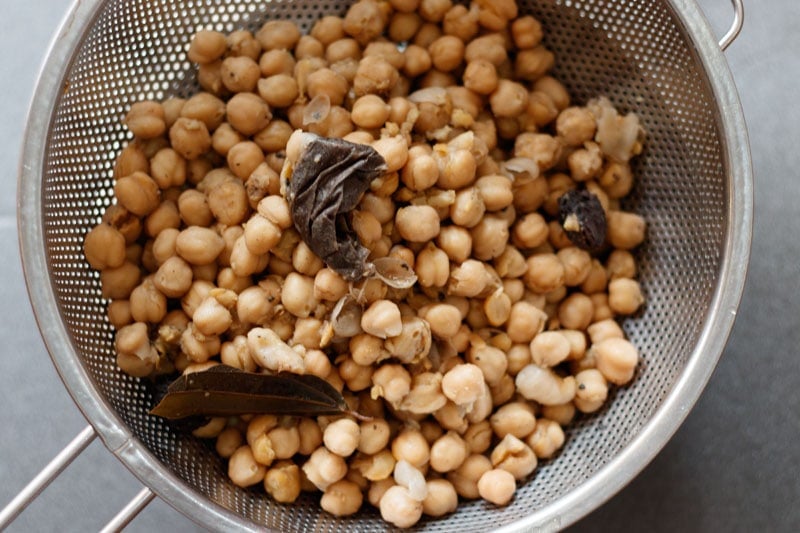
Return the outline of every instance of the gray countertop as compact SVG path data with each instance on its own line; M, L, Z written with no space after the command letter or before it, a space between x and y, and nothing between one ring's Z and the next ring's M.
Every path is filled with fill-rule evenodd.
M800 531L800 260L800 242L795 225L800 218L800 127L800 106L795 101L800 73L800 4L791 0L750 1L743 33L726 53L738 86L750 132L756 184L754 237L748 281L734 329L721 361L704 394L681 428L658 456L626 489L573 527L573 531ZM5 345L0 365L0 507L10 500L86 423L61 384L39 336L27 298L17 248L15 212L16 163L28 103L47 44L69 6L69 0L0 0L0 77L5 84L0 102L0 191L0 243L5 251L0 257L0 335ZM96 531L140 490L139 482L97 440L13 525L9 531ZM157 499L132 522L127 531L198 531L197 526ZM720 35L731 17L729 1L701 0L701 4Z

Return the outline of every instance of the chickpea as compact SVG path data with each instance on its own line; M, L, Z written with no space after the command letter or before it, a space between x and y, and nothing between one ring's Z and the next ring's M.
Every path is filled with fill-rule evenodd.
M559 304L558 311L558 319L563 328L581 330L585 330L592 321L594 309L592 301L587 295L580 293L572 293Z
M558 251L556 255L564 266L564 286L571 287L582 284L590 274L592 266L592 259L588 252L574 246L569 246Z
M149 161L140 146L138 142L134 141L126 145L120 153L115 162L113 175L115 179L126 176L138 171L149 173Z
M462 5L453 5L446 13L442 21L442 29L446 35L453 35L463 42L468 42L477 34L479 29L478 20L478 12L474 9L468 9Z
M544 218L537 212L526 214L514 224L512 234L514 245L520 248L535 248L544 244L547 240L549 233L548 225ZM528 270L533 278L541 275L539 270L532 273L529 260Z
M86 236L84 240L84 254L88 262L93 269L100 270L119 267L125 262L126 256L126 241L124 236L115 228L109 224L103 223L94 227Z
M601 408L607 397L608 387L606 380L600 372L596 369L587 369L576 374L577 389L575 398L572 403L582 412L589 413L594 412Z
M264 129L268 124L272 116L268 103L263 99L257 95L250 93L238 93L229 100L227 106L227 114L228 122L238 131L247 136L253 135Z
M361 59L353 83L353 89L356 96L361 96L367 94L388 94L392 87L397 83L399 76L398 72L391 64L381 57L377 56L369 56ZM370 3L370 0L362 0L362 3Z
M522 114L528 106L528 92L522 84L505 79L498 80L497 88L490 95L489 101L493 114L497 117L516 117Z
M166 128L164 109L160 103L151 101L142 101L133 104L130 109L125 118L125 123L134 135L142 139L150 139L155 138L163 134Z
M372 146L385 160L387 167L387 172L394 173L398 171L406 164L408 157L408 147L406 139L402 136L399 135L391 137L384 137L374 142ZM394 182L397 183L397 178L395 175Z
M227 90L222 82L221 69L222 61L219 59L212 62L199 64L197 72L197 81L201 88L211 94L217 96L226 96Z
M609 243L616 248L624 250L629 250L641 244L644 240L645 236L646 224L644 220L640 215L619 211L612 211L607 214L607 238Z
M195 159L207 152L211 146L211 137L205 124L198 120L182 117L177 119L169 131L169 137L172 148L187 160Z
M511 25L511 32L514 43L518 49L527 49L536 47L541 42L543 34L541 22L531 16L523 16L513 21Z
M334 453L343 457L348 457L355 451L358 446L360 437L360 430L357 423L347 418L342 418L328 425L323 432L323 441L326 447Z
M205 92L201 92L188 99L182 107L180 117L202 121L209 132L216 130L224 121L226 110L226 105L222 100L212 94Z
M348 480L340 480L330 485L324 492L320 502L322 509L336 516L348 516L356 513L360 508L363 501L363 495L358 485Z
M243 30L236 30L229 34L226 39L229 55L233 57L247 57L255 61L259 59L262 49L260 44L249 31Z
M377 3L370 0L360 0L350 6L345 16L342 27L345 33L349 35L359 42L362 46L372 41L383 33L387 21L386 17Z
M618 278L611 281L608 286L608 302L609 306L613 312L624 315L629 315L635 313L644 302L639 283L634 280L626 278Z
M266 467L257 463L254 458L252 450L247 444L237 449L230 457L228 465L228 476L235 485L242 487L248 487L262 482L266 474Z
M597 368L609 382L619 385L623 385L629 382L633 377L639 357L638 350L627 339L611 337L593 344L590 352L595 358Z
M539 333L543 330L547 316L544 312L528 302L522 301L518 301L512 305L510 316L506 324L506 331L513 342L518 343L528 343Z
M267 493L276 501L282 503L293 503L299 496L301 491L300 472L299 467L290 461L284 460L273 464L266 473L264 481L264 486Z
M556 451L562 447L565 439L565 435L559 424L552 420L543 418L538 421L536 429L528 438L526 441L539 459L547 459L552 458Z
M380 419L376 419L369 421L365 421L360 424L359 442L357 448L359 452L371 455L375 454L386 448L389 442L390 436L390 428L386 420Z
M227 51L227 44L225 36L219 32L207 30L201 30L194 35L191 41L187 57L191 61L197 63L209 63L218 59Z
M303 466L302 469L309 481L315 485L320 490L324 491L332 484L344 478L347 472L347 465L342 457L332 453L324 447L320 447L315 450Z
M255 35L256 39L258 40L265 51L279 49L292 50L301 37L300 29L292 22L284 20L270 20L263 25Z
M507 245L509 237L509 232L508 225L504 219L496 215L487 215L482 218L471 230L473 245L473 256L482 261L488 261L501 255Z
M441 228L436 240L437 244L450 260L461 263L467 260L471 254L472 246L472 235L465 229L458 226L445 226Z
M322 444L322 432L319 426L315 420L307 418L301 418L298 424L298 432L300 440L299 444L298 453L305 455L309 455Z
M570 401L575 397L576 385L574 377L559 378L552 370L531 364L526 366L517 374L515 382L519 393L527 399L535 401L543 405L559 405Z
M121 205L129 212L139 216L144 216L148 215L156 209L160 203L160 192L157 184L150 176L138 171L130 175L117 180L114 187L114 194ZM105 230L101 230L105 240L113 240L113 237L108 239L111 233Z
M281 49L273 49L275 50L266 51L262 54L259 60L259 65L263 77L267 78L279 74L285 74L291 76L296 65L296 61L293 55L289 51Z
M421 517L423 510L423 506L422 502L412 498L407 488L399 485L394 485L386 490L380 500L379 506L382 518L397 527L404 528L409 528L418 522ZM363 0L361 3L367 3Z
M439 234L440 228L440 221L437 213L435 209L427 205L421 205L419 206L411 205L398 210L395 219L395 227L403 239L410 242L427 242L434 238Z
M324 55L325 47L321 42L312 36L308 35L302 35L295 48L295 57L299 60L316 57L321 59Z
M308 96L313 99L318 96L327 96L332 106L340 106L343 102L346 94L349 88L347 80L339 74L328 68L321 68L309 74L306 83L306 88Z
M502 469L492 469L483 474L478 481L477 486L480 497L496 505L503 506L509 503L516 489L516 484L514 476L508 472Z
M376 95L365 95L357 99L353 105L351 116L353 121L357 126L368 129L380 128L388 120L390 108L383 99Z
M319 303L314 297L313 292L314 283L312 278L292 271L285 279L281 293L281 302L286 310L297 317L304 318L309 316Z
M156 288L167 297L172 298L180 298L188 291L191 285L193 273L189 264L179 257L173 256L165 260L161 265L153 278L153 282Z
M367 333L383 339L399 335L402 331L402 322L399 309L394 302L387 300L379 300L372 303L369 307L363 314L361 320L361 328Z
M246 341L246 337L242 335L238 335L233 340L222 344L220 349L221 363L233 367L249 372L256 372L257 366L249 352Z
M432 334L437 337L443 339L449 339L456 335L461 324L461 313L455 306L447 304L434 304L428 308L423 318L430 324Z
M433 470L443 473L452 471L459 467L466 460L468 453L467 446L463 439L456 433L452 431L448 431L447 433L438 439L432 444L430 452L430 465Z
M634 179L632 171L628 163L610 162L601 173L598 181L600 185L610 198L615 199L621 198L628 195L633 187Z
M555 57L553 53L542 45L538 45L534 48L519 50L517 53L514 64L514 69L515 75L518 79L529 81L535 80L541 77L551 70L555 62Z
M605 266L610 280L621 278L634 278L637 274L637 269L634 256L628 250L613 250L607 260Z
M158 354L148 338L147 324L138 322L123 327L117 331L115 339L115 349L117 353L117 363L123 371L135 377L145 377L152 373L158 360Z
M243 437L241 432L235 427L226 427L216 438L215 450L222 458L230 458L234 453L243 444Z
M458 496L452 483L445 479L435 479L426 481L427 491L427 495L423 501L423 513L429 516L440 517L455 511L458 504Z
M526 477L535 470L537 463L536 457L532 450L522 441L509 433L498 444L492 452L490 457L493 467L510 472L515 479L520 480Z
M396 461L406 461L416 468L420 468L428 462L430 458L430 447L422 434L418 429L406 428L401 431L393 440L391 446L391 452Z
M454 471L447 474L447 480L451 482L459 496L468 499L474 499L479 497L477 482L485 472L492 470L492 462L484 455L475 453L471 455L463 462L461 466Z
M433 67L442 72L449 72L456 69L462 62L464 55L465 46L462 40L457 37L450 35L444 35L432 42L428 47L428 52L430 56Z
M450 369L443 377L442 382L442 390L445 396L458 405L469 405L475 402L482 393L484 389L484 376L480 367L473 364L459 364Z
M542 407L541 414L544 418L539 419L537 423L537 430L547 421L551 421L556 423L556 425L565 426L569 424L574 418L576 410L572 401L561 405L545 406ZM532 440L534 438L533 433L527 440L528 445L537 453L537 457L546 458L545 456L540 454Z
M232 172L242 180L246 180L258 166L264 162L264 156L259 146L255 142L249 141L238 143L230 148L227 154L227 159L228 165Z
M491 427L495 434L501 439L510 434L520 439L522 439L532 433L536 426L536 420L533 410L527 403L519 402L505 404L501 407L491 416L490 421Z
M226 88L232 92L246 92L254 90L261 74L260 69L257 62L248 56L230 56L222 61L220 73L222 81Z

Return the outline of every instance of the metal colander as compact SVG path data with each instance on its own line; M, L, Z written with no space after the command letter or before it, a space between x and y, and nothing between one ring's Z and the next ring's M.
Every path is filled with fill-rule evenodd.
M521 12L536 15L546 28L545 44L557 54L556 75L580 104L597 95L607 95L619 109L637 112L648 134L645 152L635 162L638 183L626 206L648 220L648 239L637 255L647 304L640 314L624 321L624 329L643 356L634 383L611 393L606 409L592 416L583 416L567 432L566 445L556 459L543 463L506 508L494 508L481 500L462 504L454 515L438 520L423 520L418 527L427 531L485 531L498 527L557 529L575 521L612 496L650 461L674 432L700 394L723 349L741 295L749 252L752 211L752 179L745 127L739 103L724 57L695 2L688 0L522 0ZM130 136L120 121L133 101L189 94L197 88L193 68L184 55L192 34L207 27L226 32L242 27L254 30L270 18L293 19L306 31L322 14L343 14L348 2L258 0L87 0L76 3L53 45L35 95L22 160L19 195L20 242L31 299L46 344L69 391L106 446L150 489L187 516L210 528L246 530L267 527L282 531L384 530L386 525L369 505L354 518L337 519L319 509L317 497L305 495L294 505L277 505L260 491L236 488L227 478L224 464L206 443L174 431L160 419L146 414L153 401L144 385L116 369L112 337L98 276L83 259L82 239L112 200L112 168L117 154Z

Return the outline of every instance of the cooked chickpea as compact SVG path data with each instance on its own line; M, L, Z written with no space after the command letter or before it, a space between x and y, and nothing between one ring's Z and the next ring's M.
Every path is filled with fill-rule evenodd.
M292 22L284 20L270 20L263 25L255 35L265 51L279 49L292 50L301 37L300 29Z
M409 528L415 524L420 520L423 510L423 506L422 502L412 498L407 488L399 485L395 485L387 489L380 499L379 505L382 519L400 528Z
M209 63L218 59L227 51L227 44L225 35L219 32L207 30L201 30L194 35L191 41L187 56L190 61L198 63Z
M269 106L261 97L252 93L238 93L229 100L227 104L227 114L228 122L237 130L247 136L256 134L267 126L272 116Z
M397 462L405 460L413 466L419 468L428 463L430 456L430 449L429 445L420 431L416 429L406 428L401 431L393 440L391 446L391 452Z
M314 484L317 488L323 491L332 484L344 478L347 472L348 467L343 458L331 452L326 447L320 447L313 452L303 466L302 469L309 481Z
M564 285L568 287L573 287L582 284L589 275L592 267L592 258L588 252L575 246L569 246L558 251L556 255L564 267Z
M421 287L444 287L447 283L450 272L450 268L449 259L446 253L431 243L429 243L417 256L414 263L414 269Z
M480 496L477 485L478 481L484 473L492 470L492 464L489 458L484 455L478 453L474 453L465 460L460 467L454 471L447 474L447 478L453 485L459 496L469 499L474 499Z
M549 233L548 225L544 218L537 212L527 214L515 222L512 233L514 245L520 248L535 248L544 244L547 240ZM532 272L530 276L539 276L538 270L536 272ZM531 267L529 266L527 271L531 272Z
M518 343L528 343L539 333L543 330L547 316L542 310L527 302L520 301L513 304L509 318L506 324L506 331L513 342Z
M376 95L365 95L359 98L354 102L351 114L351 118L356 125L363 128L370 129L379 128L385 123L389 116L389 107L383 99Z
M549 459L562 447L565 440L565 436L563 431L559 424L552 420L543 418L538 420L537 426L535 430L526 440L526 442L534 452L537 458L544 459ZM573 413L575 408L572 408Z
M325 429L323 433L323 442L328 449L334 453L343 457L348 457L355 451L358 446L360 437L360 432L359 425L351 419L343 418L329 424Z
M460 311L455 306L447 304L434 304L428 308L423 318L430 324L432 334L437 337L443 339L449 339L456 335L461 324L462 317Z
M227 160L230 170L238 177L243 180L246 180L258 166L264 162L264 156L262 150L255 142L248 141L238 143L231 147L227 153Z
M117 180L114 187L114 194L121 205L130 212L139 216L146 216L153 212L160 204L160 192L157 184L149 175L137 171L130 175ZM108 235L107 230L101 230Z
M608 385L601 372L596 369L588 369L582 371L575 375L577 386L576 395L573 401L574 405L582 412L587 413L592 413L601 408L607 397L608 391Z
M572 293L559 304L558 309L558 319L562 327L569 329L581 330L585 330L591 322L593 318L594 308L592 301L589 296L581 293Z
M593 344L590 350L596 361L597 368L608 381L618 385L623 385L629 382L633 377L639 358L638 350L631 342L623 338L615 338L611 337Z
M469 42L479 31L478 14L475 9L468 9L463 5L453 5L446 13L442 21L442 28L445 34L454 36L464 42Z
M645 237L646 224L643 218L638 214L612 210L607 215L607 238L609 243L616 248L627 250L634 248L642 243Z
M553 67L555 60L554 54L543 45L539 45L534 48L519 50L516 56L514 64L514 71L517 78L521 80L531 81L539 78L546 74Z
M440 228L440 219L435 209L427 205L411 205L406 207L399 209L395 217L395 226L401 237L410 242L427 242L434 238L439 234Z
M542 25L538 20L531 16L524 16L518 18L511 23L511 32L514 43L519 49L528 49L537 46L541 41L543 36Z
M458 504L458 496L452 483L445 479L434 479L426 481L427 489L427 495L423 501L423 513L429 516L440 517L455 511Z
M443 473L452 471L459 467L466 460L468 453L467 446L463 439L455 432L450 431L432 443L430 451L430 465L433 470Z
M394 302L387 300L379 300L372 303L361 316L361 328L367 333L376 337L384 339L388 337L393 337L400 334L402 330L402 323L400 311L398 307Z
M516 484L514 476L508 472L502 469L493 469L484 473L478 481L477 486L480 497L496 505L502 506L508 504L512 498L516 488Z
M229 91L234 92L246 92L254 90L261 74L259 66L252 58L245 56L230 56L223 60L220 71L222 82Z
M172 147L183 157L189 160L197 158L209 150L211 146L211 138L208 130L205 124L198 120L182 117L177 119L169 131L169 137Z
M293 503L299 496L301 491L300 468L291 461L285 460L273 464L266 473L264 480L264 486L267 493L276 501L282 503Z
M473 243L473 256L477 259L483 261L488 261L499 256L504 251L509 239L509 230L507 222L500 215L486 215L470 230Z
M371 455L375 454L387 447L390 437L390 427L386 420L380 419L374 419L370 421L365 421L360 424L359 442L357 448L359 452Z
M228 476L235 485L242 487L248 487L262 482L266 474L266 467L257 463L254 457L250 446L244 445L237 449L230 457L228 465Z
M323 510L336 516L348 516L356 513L360 508L363 501L363 495L358 485L348 480L340 480L327 487L322 496L320 504Z
M125 118L125 123L134 135L142 139L150 139L155 138L163 134L166 128L164 109L160 103L151 101L141 101L133 104L130 109Z
M313 294L314 280L309 277L292 271L285 279L281 292L281 302L286 310L297 317L305 318L309 316L318 303Z
M498 80L497 88L490 95L489 101L493 114L497 117L505 118L508 117L516 117L522 114L528 106L528 90L522 84L505 79Z
M120 267L126 261L126 241L124 236L115 228L109 224L103 223L94 227L86 236L84 240L84 254L91 267L97 270Z
M432 64L436 69L442 72L448 72L456 69L461 63L463 59L465 47L463 41L457 37L450 35L444 35L431 43L428 47L428 51L430 55Z
M635 313L644 302L639 283L635 280L626 278L618 278L611 281L608 285L608 302L609 306L613 312L623 315L629 315Z

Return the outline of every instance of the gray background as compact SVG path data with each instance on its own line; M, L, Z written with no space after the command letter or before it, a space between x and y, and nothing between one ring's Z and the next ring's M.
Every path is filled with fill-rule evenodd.
M800 241L797 237L800 218L800 128L800 106L797 101L800 66L800 4L791 0L749 1L744 32L726 53L738 86L750 132L756 180L756 212L751 264L745 294L728 347L706 391L682 427L655 460L625 490L572 528L576 531L625 530L648 531L800 531ZM15 214L16 165L28 101L48 42L68 7L69 0L0 0L0 78L3 82L0 112L0 269L0 337L5 347L0 360L0 506L5 505L86 423L59 381L39 336L27 299L17 249ZM98 529L141 489L136 479L96 441L13 525L9 531L89 531ZM129 526L128 531L197 531L197 526L157 499ZM723 34L731 15L727 0L700 0L717 33Z

